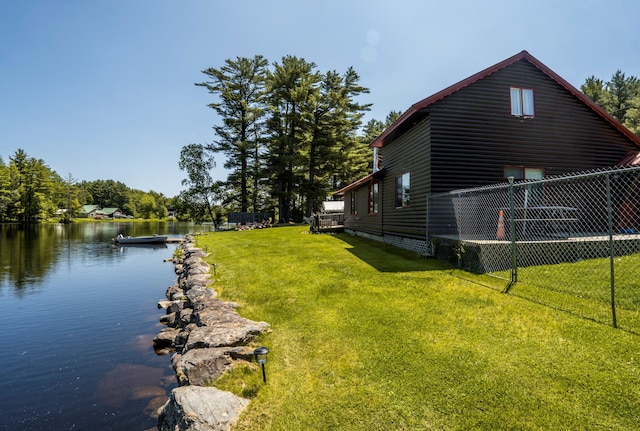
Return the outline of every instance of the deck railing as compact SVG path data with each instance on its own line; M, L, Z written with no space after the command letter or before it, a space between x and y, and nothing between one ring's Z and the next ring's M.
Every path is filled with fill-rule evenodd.
M338 230L344 228L344 213L320 213L314 215L311 219L311 230L315 232L319 232L329 230Z

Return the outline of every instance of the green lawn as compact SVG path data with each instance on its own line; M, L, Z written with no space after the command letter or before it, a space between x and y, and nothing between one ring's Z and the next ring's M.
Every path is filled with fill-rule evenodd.
M266 386L257 367L239 367L217 382L216 386L253 399L234 430L566 430L637 430L640 423L640 336L488 288L481 284L498 282L488 277L466 274L464 279L448 266L385 245L346 235L312 235L304 225L248 231L220 232L198 236L198 245L210 251L209 262L218 264L215 287L224 299L238 302L242 316L270 323L273 329L256 343L270 347Z
M610 258L595 258L569 263L562 263L551 265L523 267L518 269L518 283L510 290L511 294L528 298L545 304L608 324L612 324ZM623 256L616 256L614 260L615 270L615 307L618 327L640 334L640 253ZM495 273L495 275L507 279L511 274L507 271Z

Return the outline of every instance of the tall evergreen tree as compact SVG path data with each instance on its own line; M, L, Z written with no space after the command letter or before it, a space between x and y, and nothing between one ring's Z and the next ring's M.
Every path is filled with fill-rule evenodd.
M260 136L264 114L264 91L268 61L261 56L257 55L252 58L239 57L234 61L228 59L220 69L208 68L202 72L211 80L195 84L208 89L209 93L217 95L220 101L208 104L221 118L223 124L214 126L218 139L212 144L206 147L209 151L222 153L227 157L224 167L230 170L227 185L234 193L237 204L241 212L247 212L251 204L253 212L257 210L257 202L259 178L262 172L262 156Z
M15 199L15 193L11 186L11 177L10 168L0 156L0 223L3 222L10 221L9 211Z
M362 105L356 102L357 96L370 92L359 84L360 78L353 68L349 68L341 77L334 71L325 74L320 91L320 96L314 112L313 136L309 153L309 180L306 195L306 215L310 216L312 211L317 210L321 200L326 197L330 189L334 188L336 181L344 182L366 173L369 149L360 140L357 135L364 113L369 110L370 105Z
M292 212L295 206L295 194L299 192L299 185L303 181L304 163L302 152L308 145L311 135L313 120L310 102L318 98L318 86L322 78L314 63L292 56L284 56L280 63L274 64L274 70L268 75L268 96L271 115L268 120L269 146L269 165L272 181L272 192L278 201L278 221L283 222L293 221Z
M618 70L609 81L605 82L592 76L588 78L581 87L581 91L604 109L620 122L636 134L640 136L640 80L634 76L627 77L622 71Z
M585 83L581 86L581 90L584 94L601 107L605 108L605 97L606 91L605 86L605 82L598 78L592 75L592 76L586 79Z
M10 186L15 192L14 199L9 210L10 217L20 222L32 222L47 218L55 212L55 208L53 192L55 179L57 175L45 164L43 160L28 156L22 149L18 149L12 158L10 156L10 164L15 168L10 170Z

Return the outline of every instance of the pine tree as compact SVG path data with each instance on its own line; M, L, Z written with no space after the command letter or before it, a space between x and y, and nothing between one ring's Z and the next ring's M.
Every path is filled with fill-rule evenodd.
M294 56L284 56L280 64L274 64L274 70L269 73L267 90L271 115L268 120L269 148L269 167L272 183L272 193L278 203L278 221L287 223L296 218L293 213L301 212L299 207L295 210L300 185L304 180L304 160L303 151L307 151L313 128L313 111L310 106L318 99L321 76L316 70L316 65Z
M599 105L621 123L637 135L640 135L640 80L634 76L627 77L622 71L618 70L609 81L605 82L592 76L587 79L585 83L581 87L582 92Z
M195 84L207 88L210 93L218 96L219 102L208 104L221 118L222 124L214 126L218 140L205 148L209 151L222 153L227 157L224 167L231 171L227 181L228 188L234 192L234 200L242 212L247 212L251 204L253 212L257 210L258 204L257 200L263 161L262 143L259 138L262 132L264 112L264 91L268 61L258 55L251 59L238 57L235 61L226 60L225 65L219 69L209 68L202 72L211 80Z

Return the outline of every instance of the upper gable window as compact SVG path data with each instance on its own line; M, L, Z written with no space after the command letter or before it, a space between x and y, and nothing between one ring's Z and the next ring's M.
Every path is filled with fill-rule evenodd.
M534 117L535 112L534 109L534 94L533 89L529 89L514 87L510 87L511 103L511 115L519 117L523 117L530 118Z

